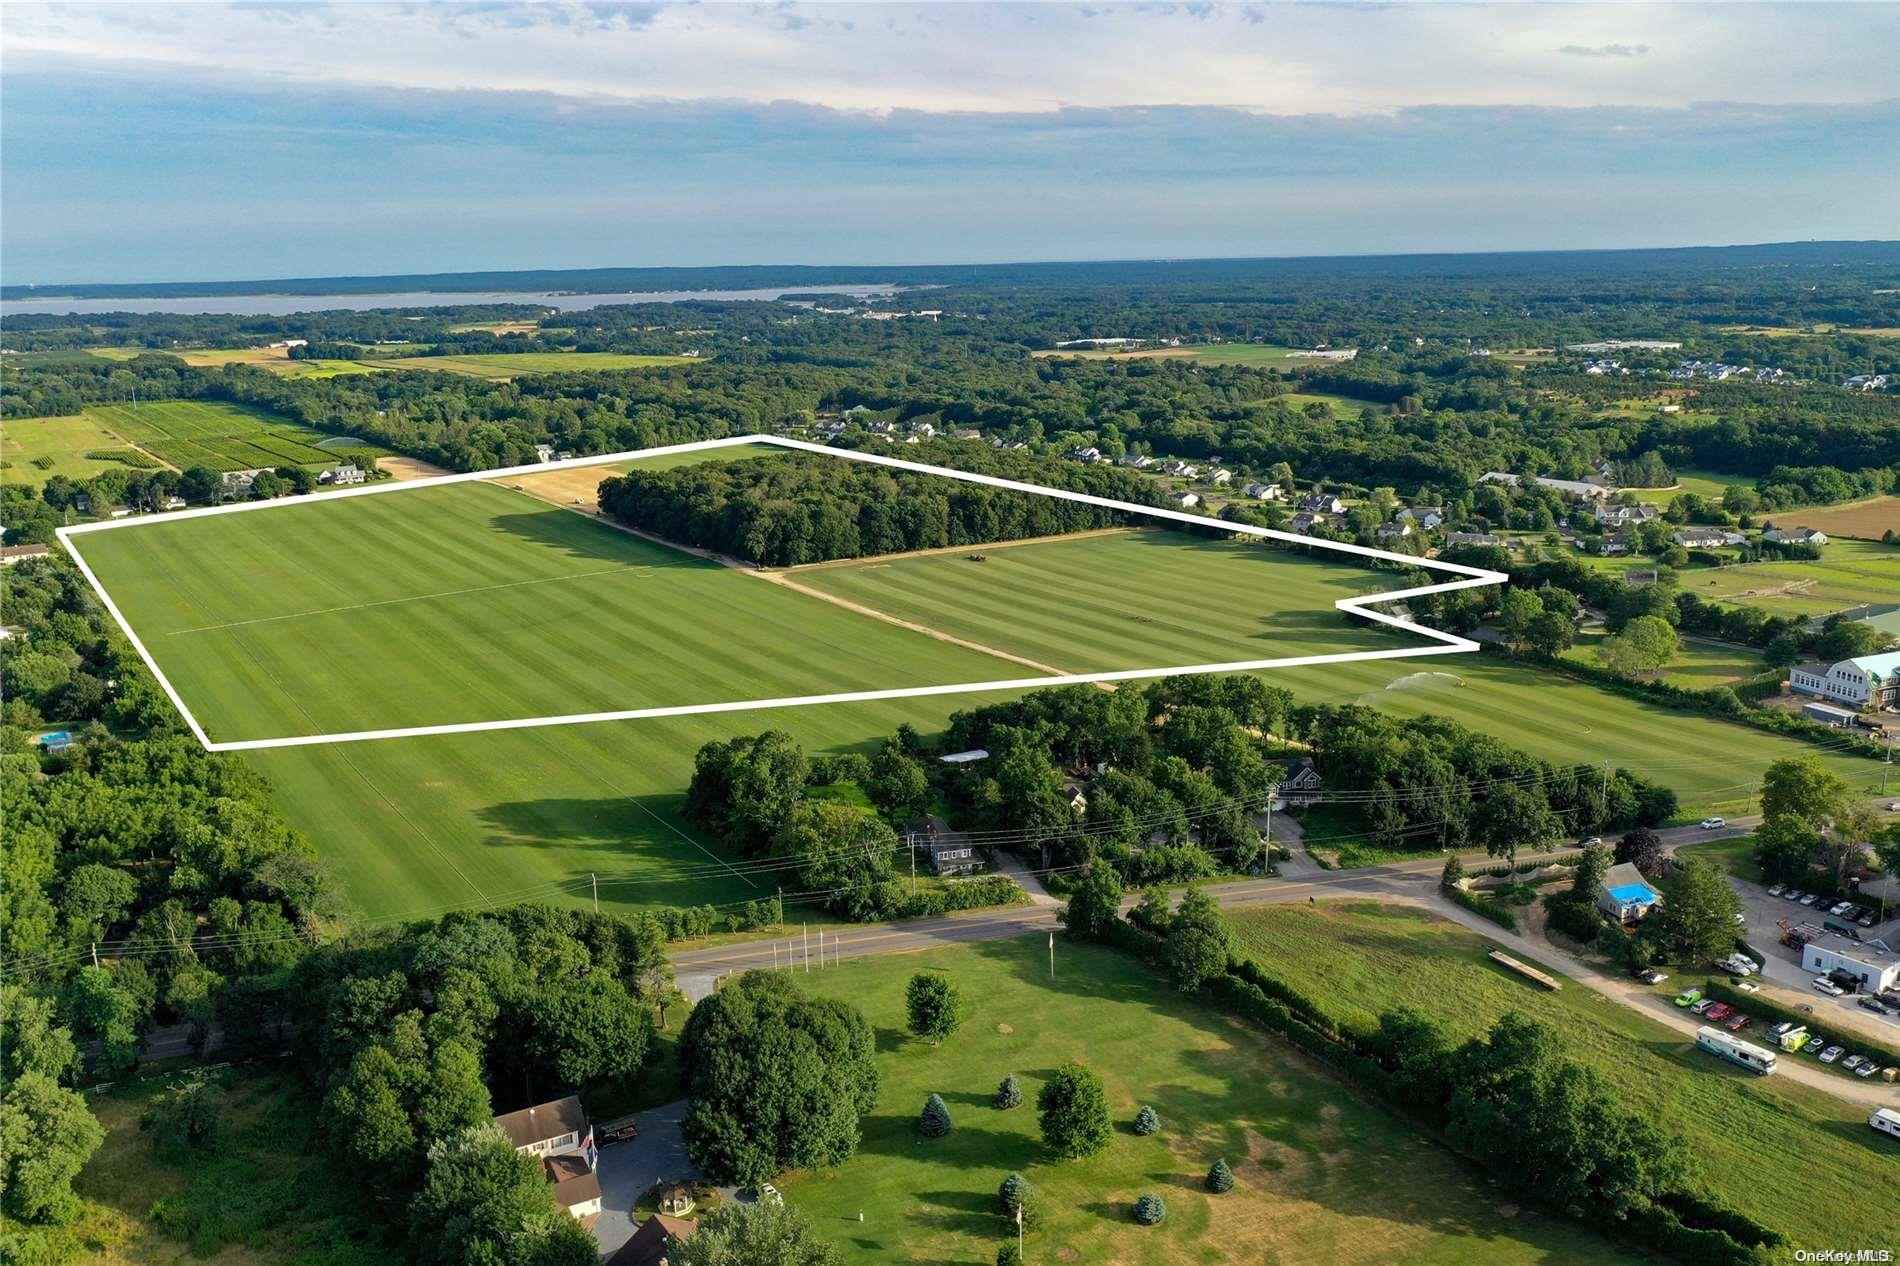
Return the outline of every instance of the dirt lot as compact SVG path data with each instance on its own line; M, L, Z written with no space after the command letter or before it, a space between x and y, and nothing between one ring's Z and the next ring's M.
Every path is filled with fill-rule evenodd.
M603 480L624 471L625 463L584 467L514 476L496 482L557 505L598 513L598 488Z
M387 472L397 481L411 481L454 473L448 470L415 458L398 455L390 455L377 458L377 469Z

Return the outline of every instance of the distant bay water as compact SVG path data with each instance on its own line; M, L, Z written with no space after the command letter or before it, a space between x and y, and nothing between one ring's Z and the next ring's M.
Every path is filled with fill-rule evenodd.
M321 311L354 311L522 304L575 312L603 306L694 301L774 300L786 294L826 294L858 298L896 293L903 286L863 285L805 285L755 289L588 293L532 292L459 292L425 291L324 295L297 294L152 298L85 298L11 299L0 303L0 317L29 314L90 315L119 312L151 314L278 316Z

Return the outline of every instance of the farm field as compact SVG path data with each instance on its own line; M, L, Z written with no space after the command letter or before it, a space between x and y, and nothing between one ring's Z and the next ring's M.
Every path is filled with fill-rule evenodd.
M219 401L165 401L138 405L92 406L85 414L180 470L198 465L221 471L296 465L316 470L337 464L345 456L324 446L336 443L336 438L262 411ZM359 442L343 452L381 452Z
M1813 527L1835 538L1857 538L1877 542L1888 530L1900 534L1900 495L1891 495L1845 505L1814 508L1775 516L1782 521L1793 520L1789 525Z
M356 363L376 369L449 372L491 379L503 379L534 373L640 369L700 363L705 358L663 355L643 355L602 352L524 352L515 353L373 358Z
M1262 617L1231 601L1217 604L1182 603L1177 622L1215 636L1233 658L1267 658L1282 639L1339 627L1329 603L1352 592L1351 582L1320 565L1229 542L1197 542L1185 561L1168 558L1166 571L1146 578L1135 563L1151 546L1146 532L991 550L987 564L966 563L961 553L894 561L825 565L793 572L798 581L891 614L961 634L980 635L985 644L1067 668L1133 662L1178 634L1176 621L1121 619L1113 596L1078 607L1074 577L1103 573L1119 576L1116 589L1169 584L1228 552L1271 560L1286 573L1274 581L1276 591L1298 596L1285 613ZM1770 761L1814 749L1804 744L1704 716L1661 708L1494 656L1473 654L1416 664L1369 661L1274 670L1262 675L1307 703L1358 703L1409 716L1431 713L1451 718L1553 761L1611 761L1664 781L1684 799L1683 811L1734 807L1752 796L1754 782ZM1823 759L1856 786L1869 782L1874 765L1858 758L1828 755ZM1007 574L1001 582L972 575L992 569ZM966 592L980 583L997 594Z
M1341 395L1325 393L1290 392L1272 399L1283 400L1297 409L1315 403L1326 405L1336 418L1357 418L1367 407L1377 410L1382 407L1378 402Z
M54 417L8 419L0 429L0 483L38 485L54 475L83 481L111 471L130 471L159 468L160 462L142 453L120 436L104 428L96 417L84 414ZM97 453L121 454L121 460L88 456Z
M1838 540L1822 547L1820 560L1752 563L1717 569L1698 570L1681 574L1682 589L1705 598L1758 607L1776 616L1819 616L1863 604L1892 603L1900 593L1900 547L1865 541ZM1810 515L1799 516L1804 524Z
M722 449L638 459L517 476L495 482L530 494L553 504L582 508L598 514L598 486L608 476L624 473L635 467L648 470L661 470L713 460L781 456L788 450L765 444L749 444Z
M311 499L253 513L157 523L85 537L82 550L174 683L216 739L258 738L969 681L1024 675L1018 666L871 620L491 484L468 483L346 500Z
M1629 1260L1586 1228L1527 1209L1500 1206L1500 1193L1464 1164L1270 1036L1186 999L1134 959L1093 945L1062 942L1053 982L1041 936L844 963L798 979L812 993L847 999L864 1010L877 1033L881 1090L856 1156L835 1170L787 1175L777 1184L850 1263L988 1263L1015 1228L995 1208L996 1187L1007 1172L1020 1171L1038 1191L1042 1221L1025 1239L1028 1261L1091 1264L1236 1263L1391 1260L1439 1266ZM1102 1075L1118 1128L1107 1151L1086 1161L1051 1163L1043 1155L1033 1101L1050 1069L1073 1058ZM944 972L974 1006L963 1027L937 1048L907 1036L903 991L910 974L929 968ZM915 1117L933 1091L945 1098L955 1129L943 1139L918 1141ZM1145 1190L1164 1196L1168 1218L1152 1229L1133 1223L1129 1205ZM1226 1196L1208 1195L1200 1182L1215 1158L1226 1157L1239 1182ZM1006 1113L989 1105L997 1083L1009 1072L1020 1077L1025 1103ZM1127 1123L1143 1103L1154 1106L1163 1124L1157 1136L1135 1137Z
M1594 1067L1608 1079L1626 1105L1686 1140L1710 1189L1729 1205L1788 1235L1794 1244L1829 1241L1884 1242L1893 1227L1891 1201L1816 1201L1814 1191L1853 1191L1866 1174L1893 1165L1900 1150L1866 1128L1864 1111L1807 1087L1741 1072L1696 1051L1691 1041L1613 1000L1574 984L1553 995L1526 985L1483 959L1488 942L1461 926L1417 909L1368 903L1334 903L1316 907L1272 906L1237 912L1231 918L1246 953L1337 1016L1368 1025L1386 1008L1407 1004L1437 1018L1458 1039L1478 1034L1509 1010L1552 1024L1571 1056ZM1802 1157L1803 1181L1787 1182L1786 1157Z
M1305 558L1242 542L1210 541L1163 529L1143 529L1062 541L982 547L986 562L971 562L964 550L893 559L817 564L784 573L797 584L1030 657L1068 672L1242 661L1334 651L1383 649L1405 643L1358 620L1348 624L1332 605L1335 600L1395 587L1395 579L1353 565Z
M1070 357L1082 359L1193 359L1212 364L1276 364L1292 360L1320 363L1299 355L1297 349L1261 344L1239 343L1218 344L1147 348L1130 351L1116 351L1104 349L1035 351L1032 355L1039 357Z

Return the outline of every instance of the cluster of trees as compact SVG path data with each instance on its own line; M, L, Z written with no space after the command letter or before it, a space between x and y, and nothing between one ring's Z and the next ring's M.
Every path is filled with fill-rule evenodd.
M654 1011L674 994L661 931L655 921L520 904L386 931L355 933L305 954L273 995L246 998L244 1015L227 1015L228 1038L241 1054L250 1040L274 1050L279 1026L293 1027L314 1100L321 1103L322 1134L350 1170L366 1175L387 1205L405 1209L418 1260L441 1263L489 1260L549 1266L596 1260L594 1239L551 1202L545 1177L533 1158L518 1157L491 1123L497 1106L509 1109L639 1076L654 1052Z
M625 523L681 543L772 566L1034 537L1121 525L1127 516L1102 507L808 454L793 454L767 461L754 459L630 473L603 481L599 491L601 509ZM1153 483L1126 472L1078 468L1063 483L1087 482L1098 495L1155 500ZM1025 464L1004 454L960 446L938 454L959 466L985 470Z
M1845 780L1830 771L1811 755L1775 761L1765 772L1760 796L1763 820L1753 836L1754 855L1765 879L1809 890L1841 891L1849 871L1859 866L1867 853L1873 852L1888 873L1900 873L1900 829L1888 824L1853 792Z
M1676 811L1675 793L1630 771L1595 765L1556 766L1450 720L1433 716L1399 718L1359 705L1306 707L1293 712L1290 732L1307 743L1330 788L1340 789L1339 804L1388 847L1408 842L1460 851L1478 847L1513 861L1520 846L1547 847L1560 837L1662 822Z

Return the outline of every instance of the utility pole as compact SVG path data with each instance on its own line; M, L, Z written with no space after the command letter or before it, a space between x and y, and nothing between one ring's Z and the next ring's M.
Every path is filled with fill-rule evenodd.
M805 973L809 975L810 967L809 934L807 925L801 923L801 935L803 942L803 956Z
M1048 943L1050 963L1050 970L1052 979L1054 979L1056 973L1055 966L1054 941L1053 932L1048 933Z
M907 833L907 840L909 845L910 861L910 882L911 892L914 897L916 890L916 844L915 833Z

